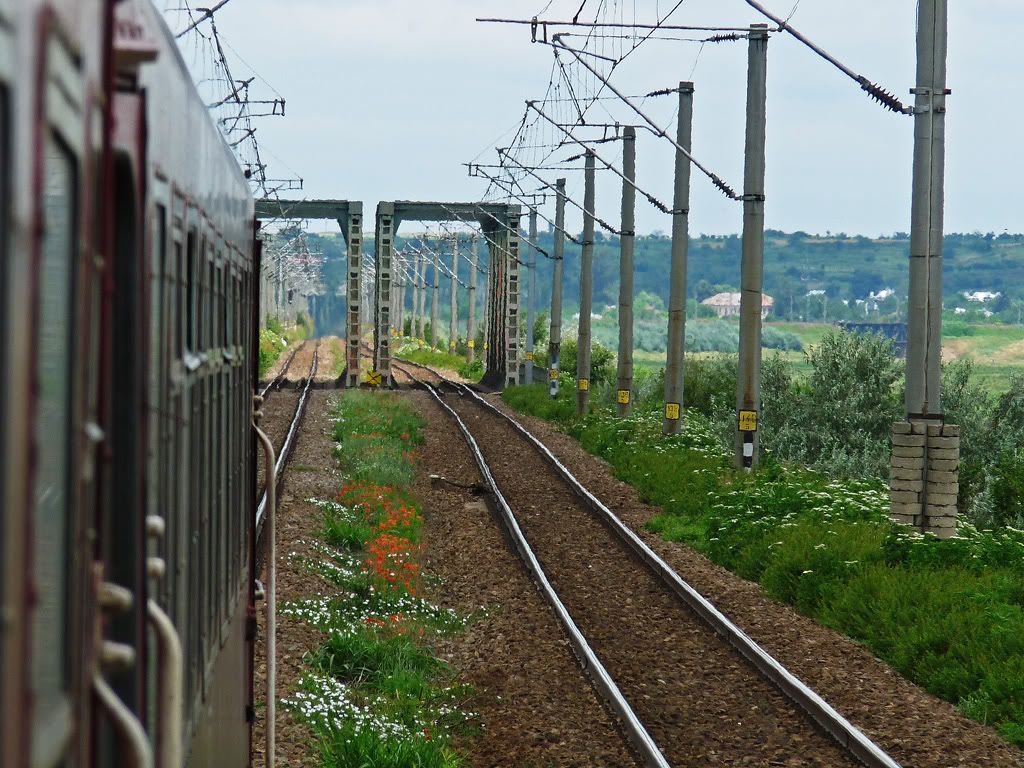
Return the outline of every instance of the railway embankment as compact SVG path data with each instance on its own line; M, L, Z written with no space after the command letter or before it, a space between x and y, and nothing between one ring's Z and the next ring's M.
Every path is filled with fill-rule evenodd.
M966 526L949 542L921 536L888 520L886 488L876 482L835 480L818 473L777 464L750 475L735 472L711 425L698 413L688 414L681 436L664 438L659 409L641 407L633 417L621 421L609 407L577 420L574 393L570 388L552 402L544 386L507 389L503 399L567 465L685 578L715 601L736 623L906 766L1021 765L1024 761L1024 690L1021 664L1024 629L1024 533L1010 529L980 532Z

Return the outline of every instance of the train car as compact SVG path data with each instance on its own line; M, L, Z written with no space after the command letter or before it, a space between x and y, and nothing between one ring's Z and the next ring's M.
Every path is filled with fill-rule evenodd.
M246 179L198 95L171 35L149 0L0 0L0 453L0 764L17 768L57 766L245 766L250 760L254 618L254 443L251 425L259 281L253 203Z

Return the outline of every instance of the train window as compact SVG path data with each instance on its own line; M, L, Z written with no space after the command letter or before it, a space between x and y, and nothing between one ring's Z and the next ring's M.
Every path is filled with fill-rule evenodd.
M196 318L198 284L197 286L196 259L196 231L192 229L187 233L186 244L187 267L186 278L186 290L187 296L186 319L187 326L186 345L189 351L197 351Z
M34 705L33 751L39 757L55 743L61 743L68 726L68 667L65 643L54 641L67 636L67 600L69 560L70 470L72 443L72 409L71 405L74 272L77 224L77 167L72 153L51 136L46 146L42 205L44 226L39 258L35 385L36 391L35 475L32 522L33 530L33 579L35 602L31 625L33 651L30 668Z
M207 266L207 273L205 295L206 299L204 308L205 322L205 344L207 348L212 348L214 344L215 329L214 322L214 309L216 297L214 278L213 254L209 253L210 262Z
M175 342L174 348L177 358L181 359L184 355L184 340L183 325L185 321L183 317L185 305L185 278L183 272L184 266L183 249L180 241L176 238L174 243L175 253L175 270L176 311L172 315L174 324Z

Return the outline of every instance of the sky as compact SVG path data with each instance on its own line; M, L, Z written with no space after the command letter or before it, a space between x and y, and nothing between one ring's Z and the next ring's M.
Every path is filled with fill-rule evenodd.
M287 99L287 117L260 120L258 134L271 177L301 175L305 188L292 196L362 200L368 213L381 200L479 200L487 183L467 176L464 162L495 162L495 146L509 141L524 112L525 100L542 98L552 70L552 49L530 41L529 27L476 23L475 17L531 18L545 7L544 0L232 0L216 16L238 79L251 69ZM766 225L773 229L876 235L909 230L913 119L883 110L846 77L787 35L774 35L769 43ZM1017 193L1022 172L1021 129L1024 106L1015 93L1021 65L1008 31L1024 29L1024 4L1018 0L950 0L946 232L1024 230ZM613 73L614 85L625 94L641 94L691 79L696 83L693 154L738 189L742 187L747 42L700 46L692 42L650 40ZM800 0L790 23L845 63L909 102L915 71L915 0ZM731 234L741 230L742 208L695 174L692 187L690 226L692 234ZM663 201L671 201L674 150L667 141L642 133L637 143L637 183ZM668 23L743 26L763 20L742 0L684 0ZM621 182L608 172L598 174L597 215L617 225ZM641 198L637 205L637 232L670 232L670 219ZM660 126L674 127L676 101L671 97L647 100L643 107ZM635 0L637 20L650 21L670 8L675 0ZM638 118L620 103L603 100L595 118L633 122ZM542 19L570 19L582 0L552 0ZM772 12L787 17L796 0L762 0ZM582 202L582 172L571 172L569 194ZM603 144L597 152L620 165L619 144ZM581 215L570 208L566 229L580 231ZM626 5L632 17L634 0L604 0L609 7ZM601 0L589 0L582 18L592 18ZM553 200L541 212L553 217Z

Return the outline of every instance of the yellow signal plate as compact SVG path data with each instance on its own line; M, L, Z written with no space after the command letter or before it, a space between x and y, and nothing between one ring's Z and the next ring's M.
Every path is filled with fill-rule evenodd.
M470 349L474 349L475 347L475 341L470 339L467 343L467 347Z
M756 411L740 410L738 416L739 431L744 432L756 432L758 428L758 414Z
M559 372L556 368L549 369L549 379L552 381L557 381L559 378Z
M617 390L617 403L619 404L626 405L630 403L631 395L630 390Z
M588 392L590 387L589 379L578 379L578 390L581 392Z
M449 344L449 349L454 349L456 348L456 344L454 341L450 341Z
M680 416L680 405L677 403L666 403L665 410L665 415L666 419L674 421L679 420Z
M489 349L489 344L486 342L485 342L483 347L485 351Z
M526 360L532 362L534 359L534 353L532 352L526 352Z
M382 386L383 376L382 372L372 370L367 372L364 380L367 385L374 386Z

